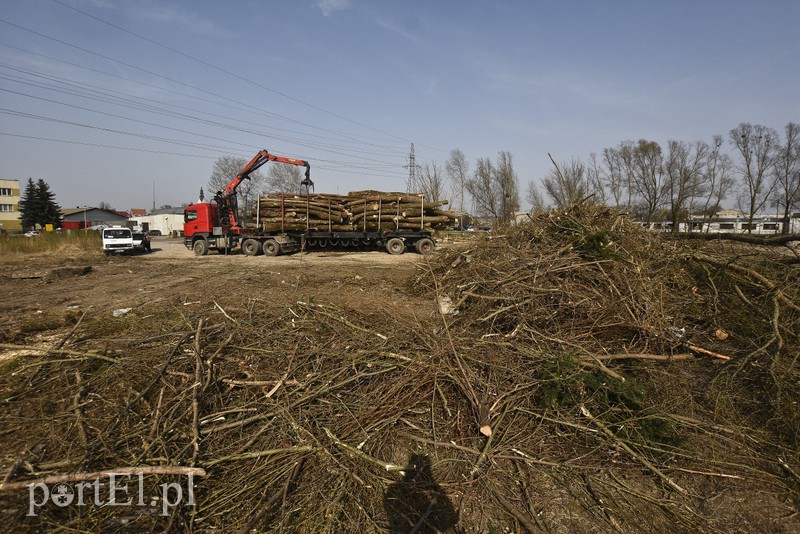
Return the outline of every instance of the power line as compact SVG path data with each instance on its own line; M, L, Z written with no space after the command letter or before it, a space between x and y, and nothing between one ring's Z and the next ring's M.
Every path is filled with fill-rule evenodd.
M229 147L224 147L161 137L148 134L144 134L80 123L73 121L18 111L5 108L0 108L0 113L15 116L66 125L101 131L104 132L130 136L150 140L175 144L196 148L226 152L230 151Z
M408 141L408 140L393 134L381 130L324 109L287 94L241 76L218 66L139 34L81 10L65 3L60 0L52 0L56 3L79 13L150 43L192 60L250 84L311 108L348 122L381 134L403 141Z
M25 27L0 18L0 22L35 35L104 59L163 79L199 92L213 96L245 107L242 111L250 111L257 110L275 117L291 122L330 133L338 134L347 136L347 134L320 127L301 121L297 121L287 117L267 111L210 91L205 90L187 83L179 81L159 73L142 68L134 65L67 42L62 40Z
M5 78L10 81L81 98L91 98L110 104L185 120L196 121L211 125L274 138L311 147L323 151L327 148L344 148L332 145L273 135L197 117L154 106L150 102L166 105L166 103L111 90L97 90L97 86L48 75L42 75L32 71L5 65L5 67L29 75L36 76L70 87L70 92L59 86L34 83L23 78ZM44 38L189 88L244 107L237 107L151 84L139 80L128 78L6 44L1 45L49 59L157 89L251 113L255 111L287 121L292 119L210 92L156 73L66 42L5 20L0 19L3 23ZM231 148L214 145L108 128L2 108L0 113L123 135L206 150L223 150L230 153ZM340 172L345 165L349 173L379 177L395 178L399 175L389 175L378 172L381 166L384 173L398 164L356 156L362 160L374 162L369 164L317 159L335 166L315 166ZM153 126L243 146L254 146L205 135L71 104L8 90L19 95ZM89 143L6 133L2 135L47 141L176 155L180 154L163 151ZM337 139L345 138L360 144L381 148L388 147L356 139L350 135L298 121L292 121L297 124L337 135ZM353 152L371 153L369 151L349 148ZM198 111L183 106L171 107ZM371 170L367 173L359 172L355 169ZM230 120L237 120L230 117L215 115ZM186 154L193 157L212 157ZM85 94L73 92L82 90ZM86 96L92 93L96 96Z
M52 103L122 119L134 122L198 136L214 140L226 142L254 149L259 149L254 145L247 144L216 137L210 136L172 127L131 118L94 109L65 103L58 101L35 96L6 89L0 87L0 91L4 91L26 97ZM317 161L333 163L350 168L380 170L387 171L396 165L391 163L371 164L367 165L353 162L329 160L321 158L315 158ZM17 110L6 110L12 111L19 116L44 120L49 120L61 123L62 119L55 119L51 117L31 116ZM80 126L97 128L96 126L90 125L80 124ZM295 157L302 157L304 156L293 154L286 154ZM225 148L225 151L230 152L232 148Z
M72 140L68 140L18 134L7 132L0 132L0 135L11 137L35 140L39 140L52 142L81 145L95 147L116 149L134 151L153 153L163 155L168 155L186 157L192 157L210 159L216 159L216 156L207 156L195 154L175 153L157 150L129 147L83 142Z
M238 121L236 118L174 104L169 104L153 99L140 97L126 93L103 88L99 90L96 86L43 73L5 64L0 64L4 68L27 74L31 76L43 78L70 86L77 86L85 91L87 86L91 92L124 101L126 100L113 95L113 93L121 94L130 99L135 100L134 105L139 109L143 106L151 106L138 101L148 101L160 104L229 120ZM150 87L201 101L225 106L237 110L252 113L253 109L233 106L155 85L63 60L10 45L0 42L0 46L4 46L27 53L108 76ZM392 147L377 144L367 141L357 139L340 133L338 137L312 136L306 133L279 127L263 125L250 121L253 125L321 139L349 139L361 146L365 145L392 151L392 153L382 153L350 147L346 149L352 152L361 152L373 155L391 156L397 154ZM315 148L319 146L326 146L330 148L343 148L335 145L328 145L260 132L255 132L235 127L231 127L247 133L251 133ZM269 116L275 116L283 120L289 120L270 112L255 109ZM169 109L164 112L174 115L179 115ZM66 93L85 98L85 96L72 93ZM334 133L338 132L322 129ZM211 122L206 119L197 119Z
M99 100L123 107L136 109L183 120L200 123L245 133L249 133L295 143L327 152L341 154L344 147L338 147L327 145L305 142L301 140L289 139L240 127L235 125L221 123L190 115L174 112L170 110L132 101L132 104L120 103L114 100L116 97L111 96L111 100ZM35 99L87 111L144 124L217 140L239 144L243 146L254 147L255 145L240 143L207 135L124 116L64 102L45 98L0 87L0 90L28 98ZM7 79L11 81L92 100L97 101L97 96L89 96L66 92L56 88L38 85L23 80L8 78L0 75L0 79ZM355 157L383 166L395 166L397 164L356 155ZM344 150L353 150L348 148Z

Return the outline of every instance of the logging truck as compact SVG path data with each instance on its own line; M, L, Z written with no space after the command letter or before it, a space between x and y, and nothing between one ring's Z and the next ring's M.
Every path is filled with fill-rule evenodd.
M421 254L430 254L436 246L432 234L424 225L424 208L412 223L392 224L385 222L386 217L379 209L376 223L369 218L375 218L367 208L375 202L382 207L384 200L380 195L364 195L364 207L356 223L341 225L341 218L333 215L329 200L327 224L321 219L316 219L318 224L310 224L312 211L318 214L325 209L311 203L310 190L314 189L310 176L310 165L307 161L274 155L263 149L220 191L215 194L213 202L200 202L187 206L184 211L184 245L198 256L206 255L212 249L223 255L238 250L249 256L263 254L273 256L304 250L312 250L383 247L389 254L401 254L407 250L414 250ZM281 195L276 202L276 217L272 217L268 223L260 224L258 213L256 227L246 228L241 225L236 192L240 184L259 168L268 162L283 163L305 167L305 178L301 183L306 195ZM305 218L298 218L297 212L302 210L305 203ZM417 224L416 219L421 219L418 229L409 226ZM424 200L421 196L418 201L424 206Z

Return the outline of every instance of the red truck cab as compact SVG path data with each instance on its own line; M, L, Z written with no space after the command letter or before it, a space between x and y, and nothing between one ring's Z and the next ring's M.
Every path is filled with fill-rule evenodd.
M213 232L213 227L219 224L218 209L216 204L206 203L200 203L187 206L184 211L184 237L192 237L196 234L204 234L209 235Z
M230 226L227 220L221 220L219 206L215 203L196 203L186 207L184 211L184 243L187 248L194 250L196 254L203 255L210 249L216 249L221 252L236 246L238 232Z

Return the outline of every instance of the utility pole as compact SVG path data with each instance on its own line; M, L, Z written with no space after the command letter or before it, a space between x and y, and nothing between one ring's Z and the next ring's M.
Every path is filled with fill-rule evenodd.
M403 167L409 169L409 175L407 185L407 192L411 193L415 192L416 187L417 183L416 178L416 170L418 166L415 161L414 145L412 142L408 159L409 164Z

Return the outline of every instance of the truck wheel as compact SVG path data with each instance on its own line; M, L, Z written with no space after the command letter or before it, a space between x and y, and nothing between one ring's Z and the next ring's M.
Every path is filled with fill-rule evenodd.
M256 256L261 250L261 244L257 240L251 239L246 239L242 245L242 250L246 256Z
M434 243L431 239L427 238L419 239L415 244L416 251L420 254L426 255L432 253L435 247Z
M402 239L396 237L388 240L386 244L386 248L389 253L393 255L397 255L402 254L405 250L405 244Z
M272 239L267 239L263 244L263 251L265 255L270 256L276 256L280 254L280 246L276 240Z
M208 243L203 239L199 239L193 244L193 248L195 255L199 256L203 256L207 254L209 249Z

